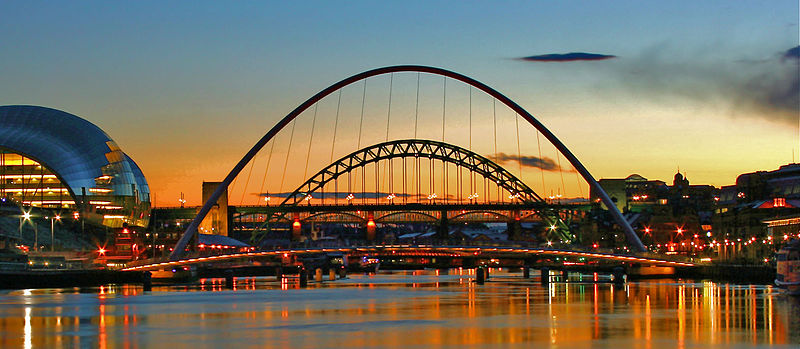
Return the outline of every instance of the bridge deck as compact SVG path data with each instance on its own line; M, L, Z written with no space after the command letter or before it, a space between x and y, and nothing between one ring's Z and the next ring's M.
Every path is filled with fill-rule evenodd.
M338 252L336 253L367 253L376 255L409 256L442 256L480 258L500 258L523 259L541 255L547 255L565 257L581 257L598 260L609 260L623 262L662 266L695 267L694 263L670 260L659 258L631 255L619 255L608 253L538 248L512 247L458 246L395 245L377 245L371 246L299 248L274 250L189 258L173 261L152 261L148 263L127 267L122 270L156 270L171 267L195 264L222 262L237 259L276 256L285 254L300 255Z

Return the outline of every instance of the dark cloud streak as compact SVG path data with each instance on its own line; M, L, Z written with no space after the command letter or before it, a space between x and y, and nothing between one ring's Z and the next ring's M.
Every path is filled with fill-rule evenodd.
M792 60L792 59L796 60L800 60L800 46L798 46L788 50L784 53L783 58L785 60Z
M506 154L501 152L496 155L498 156L488 156L491 160L501 165L509 163L521 163L525 167L539 168L548 171L557 171L561 169L554 160L545 157L541 158L534 156L518 156Z
M563 62L586 61L591 61L606 60L615 58L618 56L581 52L570 52L572 53L560 54L551 54L537 55L518 58L521 60L535 62Z

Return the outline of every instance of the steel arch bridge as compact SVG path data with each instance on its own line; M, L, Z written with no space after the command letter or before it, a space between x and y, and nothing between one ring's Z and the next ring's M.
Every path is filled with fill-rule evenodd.
M344 157L324 168L301 185L284 200L281 205L296 205L300 203L309 195L316 192L326 184L355 169L375 162L397 158L425 158L438 160L455 164L484 177L511 193L516 194L519 200L527 203L544 201L541 197L525 184L505 169L492 161L478 154L466 149L446 143L432 140L410 139L384 142L358 150Z
M413 65L400 65L374 69L353 75L329 86L308 99L288 114L267 132L243 157L233 168L204 204L179 240L170 255L170 259L177 260L183 256L191 239L197 235L199 225L229 186L242 170L271 139L280 131L301 114L323 98L353 83L375 76L400 72L416 72L437 75L460 81L486 93L512 110L533 126L556 148L584 179L597 194L608 209L618 225L622 228L630 245L636 250L644 253L646 249L630 225L625 219L614 203L587 169L567 147L548 129L531 114L515 102L498 91L470 77L445 69L427 66Z
M559 228L549 230L563 240L574 240L575 236L569 234L569 225L560 217L558 205L548 204L532 189L504 168L487 158L464 148L438 141L417 139L409 139L385 142L366 147L346 155L318 172L302 184L284 199L280 205L270 208L265 221L252 232L251 243L258 244L263 237L261 233L263 228L273 222L293 222L286 215L292 212L297 212L297 208L313 195L324 189L325 185L360 168L372 163L400 158L425 158L454 164L480 176L508 192L520 205L509 204L510 211L516 212L516 217L497 212L497 208L490 205L480 210L480 205L460 203L454 209L443 206L437 209L437 205L404 204L389 204L389 209L373 219L375 223L425 222L432 223L446 223L474 213L488 213L493 215L491 222L510 220L521 220L519 210L532 210L526 216L537 215L549 226ZM313 212L301 221L312 222L314 218L327 215L338 215L342 217L332 217L336 223L367 223L370 218L341 210L360 211L383 207L387 205L348 205L336 211L326 213L322 207L309 207L309 210L319 210L323 212ZM395 219L389 218L405 214L421 216L423 220ZM460 209L462 205L469 210ZM455 214L447 214L455 210Z

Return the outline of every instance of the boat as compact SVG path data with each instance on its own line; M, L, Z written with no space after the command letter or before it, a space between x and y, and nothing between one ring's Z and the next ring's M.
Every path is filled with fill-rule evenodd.
M151 271L151 277L154 282L163 283L184 283L197 281L199 278L197 270L194 266L178 266L178 267L162 269Z
M795 239L788 243L776 253L776 260L777 270L775 282L776 286L788 294L795 296L800 296L800 240Z
M372 273L377 273L380 267L380 259L370 256L363 256L358 262L356 267L351 266L351 269L355 269L352 271L356 271Z

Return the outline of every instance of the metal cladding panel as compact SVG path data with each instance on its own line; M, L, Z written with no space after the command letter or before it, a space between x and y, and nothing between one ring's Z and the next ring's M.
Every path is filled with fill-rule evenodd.
M112 176L111 187L113 195L122 196L132 196L135 190L139 193L137 201L149 203L149 188L141 171L132 160L118 149L113 141L105 132L95 125L77 116L59 110L36 106L14 105L12 106L0 106L0 147L28 156L55 172L67 186L79 202L84 187L88 198L94 195L89 189L97 186L96 178L106 175Z

